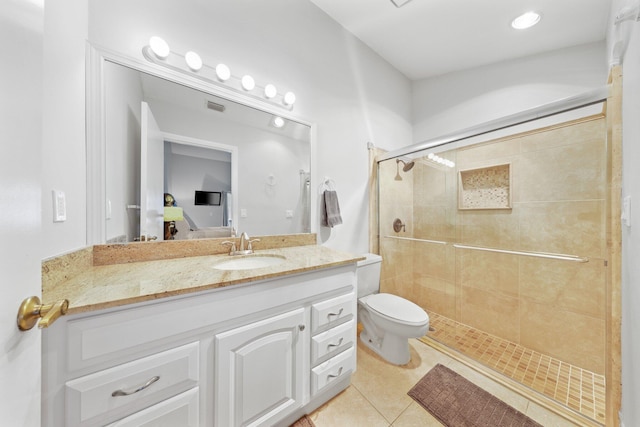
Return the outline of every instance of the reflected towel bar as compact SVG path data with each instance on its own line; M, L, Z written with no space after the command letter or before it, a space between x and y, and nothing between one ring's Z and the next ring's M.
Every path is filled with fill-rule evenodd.
M454 248L475 250L508 254L528 256L568 261L584 263L589 262L589 258L585 258L572 255L537 252L515 251L509 250L505 250L472 246L457 244L453 244Z

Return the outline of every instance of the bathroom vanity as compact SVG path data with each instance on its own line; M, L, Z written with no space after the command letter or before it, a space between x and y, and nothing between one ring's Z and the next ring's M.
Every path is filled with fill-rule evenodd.
M316 246L303 246L265 251L286 258L276 266L235 271L216 270L214 266L229 255L191 257L179 260L162 260L94 267L63 283L71 289L80 288L82 305L75 305L71 296L69 313L43 332L43 426L75 426L102 425L135 426L151 422L167 425L194 426L289 425L302 415L310 412L347 387L356 364L356 261L360 258ZM163 283L171 292L159 294L154 287L166 281L167 267L173 271L172 285ZM109 287L115 292L131 292L130 298L108 297ZM188 283L178 291L176 282ZM148 272L155 269L158 275L149 277Z

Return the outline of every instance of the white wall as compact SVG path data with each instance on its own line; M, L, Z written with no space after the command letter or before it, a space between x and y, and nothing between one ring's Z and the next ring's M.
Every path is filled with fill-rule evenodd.
M640 425L640 368L637 363L640 358L640 312L638 308L640 304L640 254L640 170L636 163L640 158L640 95L640 23L632 21L626 23L620 28L629 34L629 43L623 62L623 182L622 197L630 196L632 201L631 216L631 227L622 226L622 415L621 419L626 427L636 426ZM625 4L637 4L637 0L632 2L620 0L613 2L611 15L615 17ZM609 46L613 46L614 42L622 33L614 31L613 24L610 28Z
M579 94L606 85L608 74L605 52L605 42L579 46L448 74L413 82L413 139L415 143L447 134L563 98Z
M86 2L70 0L46 2L45 10L44 37L44 83L43 108L42 229L41 243L44 257L48 257L86 246L86 208L85 109L85 53L87 34L88 6ZM52 189L64 191L66 195L67 220L63 222L53 223ZM41 102L35 99L31 102Z
M318 124L317 140L318 152L314 171L318 177L328 176L335 180L340 199L344 223L331 230L325 229L320 232L321 240L329 247L356 252L365 252L368 247L368 196L367 192L368 156L366 145L368 141L388 149L401 147L411 143L410 102L410 81L308 1L272 0L266 3L246 0L204 2L195 0L159 3L152 0L129 1L125 0L106 1L90 0L89 41L134 58L143 59L141 49L152 35L161 35L177 53L194 50L200 53L205 63L215 64L224 61L237 76L250 72L258 82L272 81L279 88L296 91L297 100L294 112L305 119ZM311 193L317 195L317 186Z

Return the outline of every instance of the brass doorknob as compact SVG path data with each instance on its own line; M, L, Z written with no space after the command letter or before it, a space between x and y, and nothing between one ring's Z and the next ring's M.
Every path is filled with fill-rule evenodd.
M53 304L42 304L37 295L24 299L19 308L17 316L17 325L20 331L31 330L37 322L40 329L50 326L58 317L67 313L69 303L67 299L61 300Z

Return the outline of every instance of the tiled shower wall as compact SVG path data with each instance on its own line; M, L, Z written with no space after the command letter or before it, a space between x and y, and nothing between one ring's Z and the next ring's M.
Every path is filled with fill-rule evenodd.
M470 326L599 374L605 374L605 332L607 236L606 207L608 192L605 118L597 117L436 154L457 164L451 168L420 159L410 172L397 171L395 159L380 163L380 248L383 258L382 291L395 293L412 300L425 308ZM490 167L510 163L511 175L511 209L458 210L458 171ZM497 249L566 254L589 258L589 262L582 263L455 248L454 243ZM405 231L395 232L392 225L396 217L405 223ZM398 173L403 180L394 179Z

